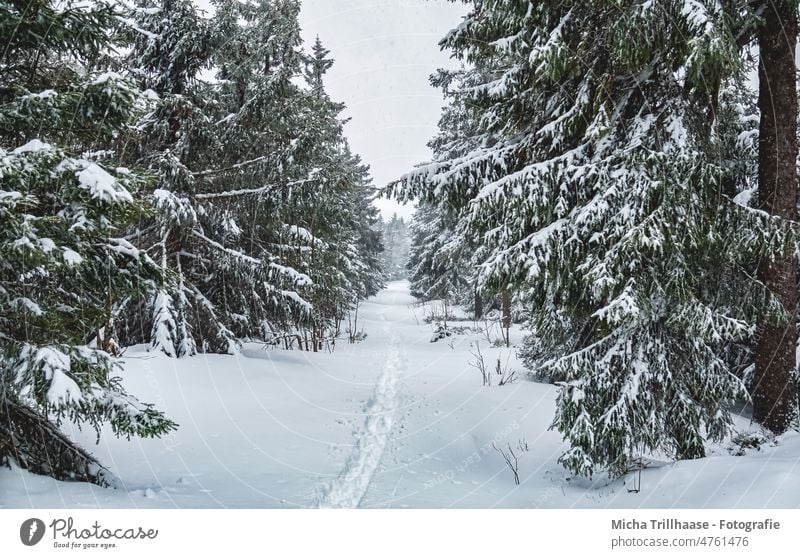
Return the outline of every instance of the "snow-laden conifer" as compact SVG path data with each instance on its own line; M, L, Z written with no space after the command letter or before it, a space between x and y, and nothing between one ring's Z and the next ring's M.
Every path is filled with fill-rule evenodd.
M120 155L113 150L114 140L132 123L138 92L134 84L115 73L93 69L94 57L112 45L112 29L119 14L107 3L54 3L45 0L0 5L0 35L5 46L0 63L0 405L7 420L0 421L1 460L12 459L25 468L62 479L79 479L108 484L114 479L84 451L74 446L56 427L64 420L100 429L107 422L118 436L159 436L176 426L158 411L125 392L118 376L114 323L117 310L131 297L148 296L163 278L157 263L123 237L125 229L147 212L139 196L144 178L119 165Z
M783 310L752 275L751 262L766 251L781 251L791 239L787 223L737 203L729 178L735 170L721 154L727 149L717 116L725 99L719 92L743 78L745 67L736 42L751 16L718 2L583 3L579 2L535 3L488 0L474 2L471 14L441 42L468 65L458 91L477 130L434 161L402 177L393 189L403 200L418 197L426 204L465 207L458 225L467 238L488 248L480 266L479 283L486 288L510 286L526 293L531 312L528 360L535 373L561 383L555 425L572 447L560 459L570 469L587 475L604 468L617 475L625 471L632 459L643 452L662 451L685 458L702 456L705 438L720 439L731 426L729 403L747 393L722 354L726 346L751 338L756 318L780 319Z

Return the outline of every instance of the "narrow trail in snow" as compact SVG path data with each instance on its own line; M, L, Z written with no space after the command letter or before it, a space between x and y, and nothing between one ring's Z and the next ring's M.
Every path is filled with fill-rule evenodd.
M391 433L399 401L399 379L403 366L403 357L399 343L390 336L390 344L385 365L376 385L375 392L366 409L366 416L363 426L355 434L354 446L342 470L318 503L320 508L355 508L359 506L367 491L373 476L378 468Z

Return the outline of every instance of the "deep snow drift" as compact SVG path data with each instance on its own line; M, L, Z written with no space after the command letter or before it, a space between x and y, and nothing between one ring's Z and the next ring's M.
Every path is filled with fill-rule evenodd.
M17 469L0 471L0 506L49 508L112 507L521 507L800 507L800 435L794 431L782 437L777 444L749 450L744 457L732 456L724 445L713 449L711 458L667 464L641 472L641 492L633 493L634 474L619 481L575 479L555 462L564 448L558 433L548 430L553 415L555 387L525 380L521 365L514 359L514 349L491 348L484 333L457 335L431 344L433 326L423 322L426 309L416 305L405 282L396 282L360 308L367 339L353 346L342 342L333 353L285 352L247 343L238 356L207 355L177 360L135 346L125 353L124 385L144 401L153 402L181 425L178 431L160 440L118 440L106 431L97 446L94 431L64 429L91 451L123 481L125 489L102 489L88 484L58 482ZM499 358L518 370L520 379L510 385L482 387L480 374L469 365L476 341L490 366ZM494 445L507 451L509 445L519 457L520 487ZM747 420L739 420L741 430L752 429ZM465 321L463 327L485 326Z

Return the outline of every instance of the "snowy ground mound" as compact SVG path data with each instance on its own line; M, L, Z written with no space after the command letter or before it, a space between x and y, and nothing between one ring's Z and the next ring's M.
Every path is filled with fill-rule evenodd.
M426 323L405 282L397 282L363 305L362 314L368 338L357 345L340 344L333 354L266 350L257 344L246 345L238 356L208 355L176 360L135 347L125 353L124 385L143 399L154 403L181 426L178 431L160 440L119 440L106 432L98 447L93 432L64 429L94 453L126 484L122 490L102 489L88 484L58 482L17 469L0 471L0 506L49 508L74 507L192 508L341 507L797 507L800 503L800 435L794 432L743 456L733 456L724 446L714 449L711 458L662 465L642 471L640 492L629 492L640 480L633 474L619 481L575 479L556 463L564 448L559 434L548 429L553 416L555 387L521 379L509 385L482 387L480 374L469 365L476 341L489 364L498 358L523 372L511 349L491 348L485 336L467 332L430 343L435 324ZM519 487L495 445L518 456ZM751 428L747 420L740 420L742 431Z

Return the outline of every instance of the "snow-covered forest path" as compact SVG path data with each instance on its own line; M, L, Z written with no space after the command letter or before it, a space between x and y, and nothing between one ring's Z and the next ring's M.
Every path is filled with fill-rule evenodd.
M354 345L341 340L333 352L314 353L273 349L249 342L237 356L205 355L177 360L139 346L126 350L122 375L126 388L154 404L180 425L177 431L161 439L117 439L106 429L98 446L93 431L64 427L68 434L97 456L125 485L116 491L82 483L61 483L17 469L0 469L0 506L50 508L77 507L273 508L278 507L626 507L794 507L800 505L800 435L788 433L778 445L747 451L746 457L731 456L726 444L713 448L711 457L642 471L640 493L628 492L633 477L612 481L598 477L593 481L573 477L556 462L564 447L559 433L550 430L557 388L527 380L515 349L491 345L501 336L491 320L450 322L451 328L464 328L452 337L431 343L435 325L429 320L437 305L421 305L409 294L407 282L395 282L359 307L359 327L367 337ZM510 385L483 386L480 375L471 365L478 346L490 368L499 360L518 372L521 378ZM520 486L496 448L515 450L519 464ZM512 329L512 342L519 343L523 332ZM746 420L738 421L742 431L751 428Z
M342 471L333 483L325 496L320 503L320 507L349 508L358 507L366 493L373 476L380 463L392 429L398 406L398 386L402 369L402 355L397 342L391 342L385 366L377 384L373 398L365 409L366 417L362 428L356 432L353 450L346 462Z
M391 320L391 307L401 305L405 306L408 301L399 289L387 289L375 298L377 305L367 305L366 314L361 318L371 325L380 325L380 332L388 347L387 354L381 375L378 379L374 394L364 410L365 416L363 425L355 431L353 449L342 470L326 491L319 503L319 507L346 508L354 508L360 505L379 466L394 425L400 401L399 384L404 368L404 353L403 344L393 326L395 320Z

